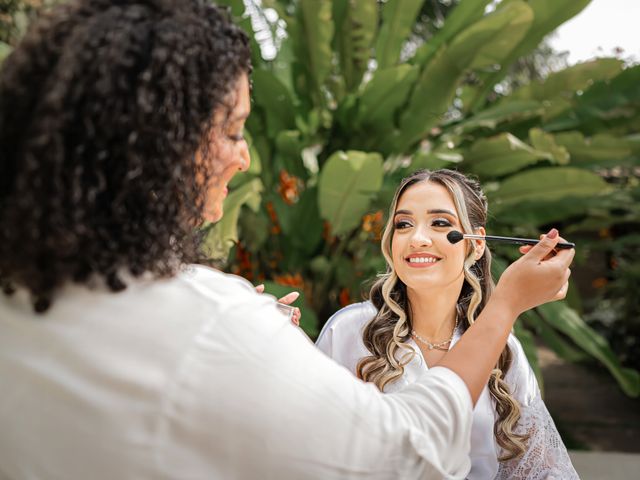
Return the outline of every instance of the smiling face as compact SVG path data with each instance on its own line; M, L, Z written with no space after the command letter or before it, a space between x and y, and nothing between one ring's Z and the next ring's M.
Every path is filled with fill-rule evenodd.
M197 153L199 161L212 161L211 177L206 194L205 220L213 222L217 221L223 216L223 203L228 191L228 184L236 173L247 170L250 164L249 149L243 135L245 122L250 112L250 93L248 76L244 73L239 79L233 91L229 93L227 99L232 109L221 108L216 112L207 150L211 152L209 160L204 160L202 152Z
M464 281L463 265L469 246L467 241L451 244L445 236L452 230L463 231L453 198L447 189L438 183L427 181L422 181L412 185L405 190L397 203L393 220L394 230L391 245L391 256L395 272L410 291L436 293L443 289L460 291Z

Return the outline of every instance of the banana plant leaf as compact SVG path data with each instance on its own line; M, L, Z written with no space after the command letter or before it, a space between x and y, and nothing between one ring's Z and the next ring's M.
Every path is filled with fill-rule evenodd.
M340 235L346 233L360 224L361 218L368 210L372 198L376 195L382 184L383 177L382 158L379 154L375 153L370 154L357 151L340 152L340 151L333 154L327 161L320 173L318 187L318 200L320 215L330 223L332 235Z
M501 102L474 115L472 115L465 120L450 127L456 134L460 135L474 130L479 128L494 129L500 124L504 122L520 121L544 115L545 109L543 104L535 100L516 100L518 101Z
M529 0L528 5L533 11L533 21L526 34L502 61L500 64L501 68L494 72L490 72L480 76L482 85L477 91L474 98L469 104L469 111L478 111L486 101L487 93L508 74L509 68L518 58L528 53L536 47L546 35L553 31L560 25L580 12L589 4L591 0Z
M460 2L447 17L443 27L430 39L419 48L410 62L424 66L428 64L435 53L443 44L448 43L460 32L481 18L485 11L486 7L490 0L465 0L464 2Z
M418 13L424 0L389 0L382 6L382 22L375 46L377 60L379 69L384 69L393 65L397 62L403 44L411 31Z
M542 159L553 160L552 155L548 152L534 149L508 132L494 137L477 140L464 155L463 169L470 172L486 178L498 177L515 172L535 163Z
M257 69L252 73L253 89L253 97L256 105L262 109L266 119L266 125L268 137L275 138L277 134L284 130L294 129L295 125L295 115L293 103L291 96L285 85L274 75L269 71L262 69Z
M367 69L374 37L378 22L378 7L376 2L366 1L355 2L344 0L336 2L345 5L343 14L337 34L339 56L341 68L347 91L351 92L359 85L364 73Z
M627 159L630 159L632 152L631 146L622 138L617 138L611 135L605 134L600 134L588 139L581 133L575 132L568 132L556 133L555 138L556 142L567 149L571 157L570 165L585 167L604 167L612 165L620 165L625 164Z
M260 206L262 186L262 183L259 178L256 178L244 184L235 190L230 192L223 205L224 211L224 215L221 220L212 226L208 225L210 229L207 234L204 243L205 249L212 259L226 259L231 248L238 240L238 231L237 226L241 208L246 203L253 211L257 211Z
M316 105L322 105L322 88L331 69L332 55L331 45L334 32L334 25L332 15L332 0L300 0L298 8L298 23L292 23L290 27L296 39L296 45L298 49L296 53L297 60L306 67L307 77L308 82L314 90L316 95Z
M538 168L515 174L505 179L495 191L488 191L487 195L494 212L499 212L509 208L514 208L519 202L539 202L543 203L566 198L587 198L609 192L611 187L599 176L583 169L568 167L545 167Z
M9 54L12 50L11 46L3 42L0 42L0 64Z
M468 68L479 68L501 62L501 57L508 55L514 44L513 39L523 36L532 20L532 13L526 3L517 0L503 9L482 18L459 34L448 46L443 46L424 69L416 83L407 106L400 118L400 131L394 143L396 152L406 151L435 125L439 123L441 117L449 108L463 75Z
M559 301L539 306L538 310L545 322L551 325L573 340L579 347L601 362L610 372L617 381L622 390L630 397L640 397L640 372L632 369L622 367L604 338L587 326L577 313Z
M551 74L542 81L533 82L518 89L509 96L509 100L526 100L551 101L558 97L572 98L578 91L585 90L596 81L611 79L620 73L623 67L623 61L613 58L603 58L582 63Z
M394 114L407 100L411 87L417 78L419 71L418 67L404 64L393 67L376 71L371 79L364 88L359 98L357 113L354 127L364 126L372 128L379 132L387 128L393 127Z

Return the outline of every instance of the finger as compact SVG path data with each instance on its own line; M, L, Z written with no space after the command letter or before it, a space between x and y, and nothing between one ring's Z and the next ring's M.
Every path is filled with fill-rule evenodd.
M565 298L568 292L569 283L565 282L561 289L560 289L556 295L555 294L554 300L561 300Z
M300 294L299 293L294 291L284 296L278 300L281 303L287 304L288 305L296 301Z
M573 260L575 256L575 248L569 249L558 249L555 256L557 261L561 263L565 267L569 267ZM560 241L566 242L566 240L560 237Z
M559 241L559 237L558 230L553 227L545 237L540 240L540 242L533 246L529 252L525 256L537 261L542 261L546 256L550 254L560 240Z
M299 308L295 308L292 318L292 322L297 326L301 325L300 324L301 313Z
M263 293L265 288L264 284L260 284L255 287L255 288L258 293Z
M522 245L524 246L520 246L519 249L520 253L525 254L529 252L531 250L532 246L526 245Z

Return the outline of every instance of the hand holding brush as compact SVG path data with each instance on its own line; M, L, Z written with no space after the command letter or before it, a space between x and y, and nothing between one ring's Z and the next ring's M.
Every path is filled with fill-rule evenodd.
M450 243L455 244L464 239L472 239L489 241L493 241L523 245L537 245L541 240L514 237L492 236L486 235L464 234L461 232L454 230L447 234L447 238ZM575 243L569 242L560 242L554 247L558 249L570 249L575 248Z

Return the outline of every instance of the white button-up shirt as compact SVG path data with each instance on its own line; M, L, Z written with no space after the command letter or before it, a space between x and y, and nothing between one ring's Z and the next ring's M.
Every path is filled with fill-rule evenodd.
M470 467L468 455L472 407L468 391L459 376L446 368L434 368L420 376L413 384L392 395L383 395L372 385L361 382L315 348L305 335L279 313L272 298L257 294L247 281L202 267L195 267L168 280L132 280L125 291L117 293L70 284L59 291L50 310L43 315L34 314L25 292L0 297L0 478L61 480L192 479L341 479L464 478Z

